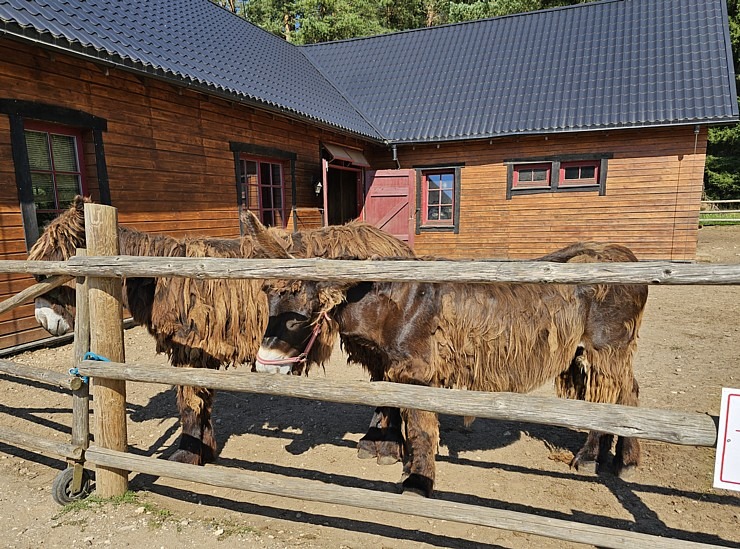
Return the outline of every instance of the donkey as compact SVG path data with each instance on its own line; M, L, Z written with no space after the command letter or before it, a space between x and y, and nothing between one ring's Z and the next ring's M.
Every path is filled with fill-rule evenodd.
M145 326L156 341L156 351L166 353L172 365L178 367L215 369L253 363L268 321L267 299L260 280L222 279L203 280L184 278L126 278L124 282L124 304L137 324ZM155 235L120 226L118 232L121 255L180 257L281 258L311 254L329 257L348 254L350 250L361 255L414 255L403 242L363 222L355 221L343 226L316 229L295 235L276 229L263 230L259 235L233 239L196 238L178 239L163 235ZM170 459L183 463L202 464L216 459L217 448L212 419L214 390L198 387L177 387L177 399L182 431L178 448ZM71 207L49 224L29 253L30 260L66 260L74 255L76 249L85 246L84 198L76 197ZM52 335L60 335L74 329L74 288L63 286L36 300L36 319ZM246 224L260 224L251 212L243 212L242 219Z
M553 379L559 397L637 406L639 389L633 374L632 361L647 295L647 285L567 285L368 282L342 284L310 281L269 281L267 287L270 321L256 361L290 359L302 353L317 325L322 330L304 360L291 363L294 375L326 360L336 338L340 337L349 360L365 367L374 379L419 385L489 391L528 392ZM403 489L429 496L433 493L435 473L434 457L439 443L439 427L436 413L406 409L399 411L405 425L403 454L404 472ZM616 244L577 243L540 259L560 262L637 261L630 249ZM614 437L592 431L570 465L576 468L588 460L606 464ZM612 465L617 475L638 465L641 456L638 440L619 436ZM392 420L389 431L400 430L400 419ZM388 432L386 442L392 443L398 435Z

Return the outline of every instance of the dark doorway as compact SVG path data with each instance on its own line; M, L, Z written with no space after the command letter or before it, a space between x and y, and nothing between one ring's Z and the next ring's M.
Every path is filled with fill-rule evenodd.
M327 223L330 225L340 225L357 218L360 212L361 203L359 199L360 172L355 170L341 169L333 168L330 166L327 173L327 183L326 187L327 191Z

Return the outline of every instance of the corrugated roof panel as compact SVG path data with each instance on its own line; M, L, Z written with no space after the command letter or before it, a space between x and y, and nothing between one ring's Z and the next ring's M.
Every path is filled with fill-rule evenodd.
M721 0L605 0L588 4L369 38L305 46L308 55L354 102L389 140L403 142L635 126L647 126L679 123L731 121L738 118L731 62L727 62L727 25Z
M0 31L23 36L28 33L17 28L35 28L39 39L60 48L80 51L96 58L109 56L109 61L145 71L183 79L231 94L244 97L348 131L375 138L380 137L375 130L302 53L298 48L256 27L206 0L180 0L176 3L131 0L124 2L113 0L1 0L0 5Z
M265 32L205 0L182 0L178 3L102 0L0 0L0 31L28 38L30 27L53 46L83 52L147 72L160 73L247 98L365 136L399 142L463 139L504 135L682 123L731 121L739 117L723 0L609 0L511 16L298 48Z

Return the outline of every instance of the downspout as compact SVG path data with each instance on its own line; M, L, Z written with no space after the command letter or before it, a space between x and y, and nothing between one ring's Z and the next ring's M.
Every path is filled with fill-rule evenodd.
M290 162L291 182L292 197L291 200L291 206L293 222L293 231L294 233L298 232L297 211L297 189L295 173L295 159L291 158Z
M395 160L397 167L397 169L401 169L400 163L397 156L397 145L392 143L391 147L392 153L392 158L394 162Z

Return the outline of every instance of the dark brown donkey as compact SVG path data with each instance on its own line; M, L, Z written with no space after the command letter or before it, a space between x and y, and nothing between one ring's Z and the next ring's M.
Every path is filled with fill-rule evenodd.
M268 321L268 303L259 280L247 280L168 278L127 278L124 282L124 304L137 324L143 325L156 340L157 351L166 353L174 367L217 368L253 363ZM292 235L283 231L270 229L262 232L274 238L248 237L233 239L177 239L163 235L154 235L119 226L119 245L121 255L183 257L268 258L314 255L325 257L343 256L351 253L366 256L411 255L409 248L399 240L365 223L352 222L344 226L329 227ZM186 463L200 464L214 460L218 452L211 418L214 390L198 387L177 387L177 399L182 431L178 449L170 459ZM30 260L66 260L74 255L76 248L85 248L84 198L77 196L72 207L51 223L28 254ZM51 334L61 335L74 328L74 290L66 285L36 300L36 318ZM244 213L245 223L258 223L250 213Z
M277 282L267 283L271 320L256 360L294 357L303 351L317 325L322 327L321 336L308 352L307 361L294 363L293 373L325 360L339 335L350 360L363 365L375 379L419 385L489 391L528 392L553 379L559 396L599 402L638 406L638 386L633 374L632 360L647 294L647 285L590 285L370 283ZM400 411L405 424L404 489L431 496L435 475L434 460L440 438L436 413L406 409ZM621 245L578 243L539 259L560 262L637 261L631 251ZM606 462L612 449L613 436L592 432L570 465L576 467L586 461ZM640 457L639 441L619 436L613 462L616 474L638 465Z

